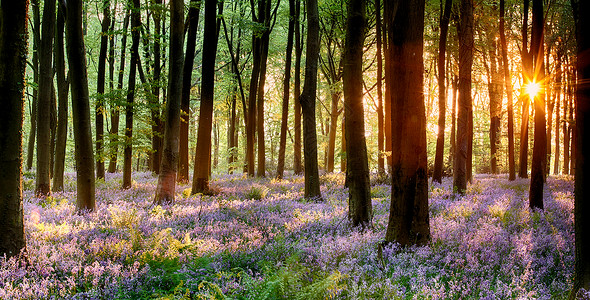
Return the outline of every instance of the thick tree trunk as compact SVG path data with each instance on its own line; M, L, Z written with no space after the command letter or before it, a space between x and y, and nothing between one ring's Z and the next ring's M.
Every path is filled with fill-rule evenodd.
M424 246L430 239L430 233L428 211L428 189L427 166L426 137L426 120L423 89L424 71L423 57L424 0L411 0L398 3L397 12L389 12L388 20L389 54L391 58L391 77L386 79L392 90L392 107L391 111L392 121L392 189L389 219L385 238L386 242L397 242L404 246L415 244ZM388 7L387 11L394 8Z
M94 163L88 86L85 52L82 24L82 1L71 0L67 2L66 31L66 39L69 67L71 78L72 111L73 119L73 126L76 151L75 150L77 177L77 210L95 210L95 184Z
M295 50L294 83L294 141L293 145L294 153L294 173L298 175L303 172L301 148L302 147L301 140L302 139L301 132L301 118L300 89L301 85L300 81L301 77L301 59L303 47L303 37L301 36L302 26L300 26L300 12L301 2L297 1L296 5L295 28Z
M68 90L69 84L66 78L64 44L64 30L65 22L63 6L58 6L54 52L54 62L56 71L58 108L57 124L56 143L55 156L54 163L52 192L63 191L65 159L68 121Z
M27 46L27 23L28 1L2 1L0 12L0 96L4 106L0 111L0 179L0 233L0 255L4 255L8 258L21 254L26 255L26 246L24 226L22 187L22 140L24 109L25 73L26 59L28 51Z
M494 35L488 36L489 48L488 55L489 53L488 88L488 92L490 100L490 130L489 134L490 140L490 170L492 174L498 174L498 149L500 145L500 134L501 124L502 106L503 84L502 62L497 51L498 51L498 45Z
M136 75L139 62L139 43L141 22L140 9L140 4L139 0L132 0L133 6L131 9L131 27L132 45L130 50L131 54L130 69L128 81L128 85L125 112L125 136L124 151L123 182L122 187L125 189L130 188L132 183L131 179L132 175L132 159L133 137L134 98L135 98Z
M218 38L216 30L217 2L214 0L205 0L204 27L204 33L202 57L201 97L197 143L195 158L195 164L192 187L192 194L201 193L209 193L209 169L211 162L211 135L213 119L214 82L214 72L217 48L217 42Z
M153 66L153 79L155 84L152 84L152 95L148 98L150 102L151 124L152 152L150 156L151 165L150 166L151 170L156 174L160 174L162 154L164 127L160 112L160 93L161 67L160 63L161 51L161 36L163 36L161 27L162 13L156 6L156 11L153 12L154 25L155 29L155 33L153 45L153 53L154 57ZM162 0L153 0L157 6L162 6Z
M529 126L529 117L530 109L529 107L530 103L528 98L521 90L521 100L522 104L521 119L520 144L519 161L519 178L528 178L528 160ZM524 0L522 30L522 48L521 57L523 68L523 83L527 85L530 81L533 65L532 55L528 49L528 24L529 0Z
M376 24L376 32L377 78L377 90L378 98L377 107L378 129L378 172L381 176L385 176L385 165L384 124L383 91L382 81L383 75L383 68L382 45L383 39L381 13L381 0L375 0Z
M509 180L515 180L516 176L515 171L515 157L514 134L514 123L513 100L513 96L512 79L508 62L508 57L507 44L505 30L505 0L500 0L500 23L499 27L500 35L500 41L502 49L502 62L504 74L504 81L507 97L508 128L508 140Z
M346 137L349 142L347 146L347 170L349 198L349 209L348 216L353 226L370 226L372 215L372 209L367 151L365 137L365 132L363 98L363 60L363 49L365 37L366 19L366 0L351 0L348 4L347 10L348 14L344 52L344 60L343 79Z
M41 22L39 2L41 0L33 0L31 3L33 15L33 26L32 30L33 36L33 55L32 59L33 67L33 80L35 84L39 85L39 49L41 42ZM37 127L37 113L38 89L33 89L33 100L30 115L30 131L28 139L26 170L31 170L33 165L33 161L35 150L35 146Z
M279 149L276 178L283 179L286 146L288 119L290 86L291 72L291 65L293 46L293 39L295 28L296 8L295 6L296 0L289 0L289 9L290 15L288 31L287 42L285 65L285 69L283 85L283 95L282 110L280 136Z
M453 187L460 193L465 193L468 177L468 164L467 160L471 158L467 155L470 142L469 137L469 118L472 105L471 86L471 72L473 60L474 40L473 9L473 0L462 0L460 7L460 20L458 26L459 48L459 78L458 89L459 93L458 102L458 111L456 141L456 150L453 170Z
M50 138L50 118L52 98L53 74L52 61L53 43L55 31L54 29L56 16L55 12L56 6L55 0L48 0L44 2L43 19L43 23L41 44L39 50L39 81L37 105L37 154L36 185L35 194L39 196L46 196L50 194L50 161L51 157Z
M95 105L96 146L96 175L97 179L104 178L105 176L105 170L103 153L104 137L104 124L105 106L104 95L105 85L106 69L107 51L110 20L110 0L105 0L103 3L103 15L102 26L98 64L97 85L97 97Z
M305 189L304 194L306 199L312 199L316 201L321 201L321 195L319 181L319 175L317 153L317 140L315 110L316 104L317 78L318 61L320 41L319 34L319 22L318 5L317 0L306 0L307 18L307 35L306 56L305 77L303 91L300 97L299 97L303 115L304 162L305 182Z
M180 147L179 153L178 170L177 180L184 183L189 181L189 131L190 109L190 93L192 85L192 75L196 44L196 38L197 34L201 2L196 0L191 0L188 16L188 31L186 40L186 54L184 60L184 64L182 72L182 90L180 112L181 121L180 124L180 139L179 143Z
M182 86L182 72L184 60L183 53L183 42L184 36L183 27L183 16L184 6L182 0L174 0L170 2L170 13L171 11L170 26L171 30L170 37L169 63L170 69L168 83L168 95L166 105L166 119L163 143L164 143L161 165L154 202L155 204L170 203L174 202L179 151L180 118L180 114Z
M533 154L531 176L531 181L529 193L529 206L532 208L538 208L543 209L543 189L545 178L546 154L547 140L546 131L545 108L545 92L543 87L538 95L534 99L534 106L535 118ZM533 55L534 65L535 70L534 73L533 82L543 83L545 75L544 60L544 44L543 31L544 25L543 8L543 4L542 0L533 0L533 21L531 47L531 51Z
M451 166L454 167L454 162L456 150L456 120L457 104L458 82L458 78L455 76L453 76L452 81L452 102L451 123L450 144L450 148L449 161Z
M438 88L439 106L438 129L436 149L433 178L433 182L441 182L442 180L443 159L444 153L444 137L446 113L446 90L445 83L446 79L445 68L445 62L446 48L448 28L452 3L452 0L446 0L444 9L441 13L440 26L439 51L438 56Z

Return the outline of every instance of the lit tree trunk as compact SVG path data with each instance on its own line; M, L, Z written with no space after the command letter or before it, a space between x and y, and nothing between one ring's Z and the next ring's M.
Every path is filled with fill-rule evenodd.
M533 154L531 176L531 181L529 195L529 204L531 208L538 208L543 209L543 190L545 174L547 138L546 133L545 106L545 93L543 87L538 95L534 97L534 104L535 120ZM545 78L543 36L544 21L543 12L543 4L542 0L533 0L533 21L531 47L531 51L533 55L534 67L534 73L533 82L542 83Z
M520 138L519 167L519 178L528 178L528 150L529 128L529 110L530 112L528 97L521 91L522 110ZM521 58L523 66L523 80L524 84L528 84L530 81L533 64L532 54L528 51L528 22L529 0L524 0L524 13L522 29L522 39L523 43L521 53Z
M184 9L183 0L174 0L170 2L170 11L171 15L170 22L170 36L169 65L170 67L168 85L168 95L166 105L166 118L164 136L163 140L164 144L162 155L161 167L158 179L154 204L170 203L174 203L177 166L178 168L180 113L182 85L182 70L184 61L183 52L184 27L183 18L183 13Z
M282 111L279 152L276 178L283 179L287 131L288 122L289 100L289 93L291 73L291 62L293 46L293 39L296 15L295 0L289 0L289 9L290 15L288 32L285 65L285 69L283 85L283 94Z
M1 1L0 20L0 97L4 106L0 113L0 171L0 223L0 255L4 255L8 258L21 254L26 254L26 246L24 226L22 187L22 140L24 109L25 73L27 51L27 23L28 1L8 1Z
M125 128L124 158L123 175L123 183L122 187L126 189L131 187L132 165L133 132L134 103L137 69L139 62L139 43L141 22L140 15L140 4L139 0L132 0L133 5L131 9L131 27L132 45L130 50L131 54L130 71L129 73L126 103Z
M217 15L216 6L217 2L214 0L205 0L204 27L204 33L202 57L201 97L197 143L195 158L195 164L192 187L192 194L201 193L209 193L209 168L211 161L211 136L213 116L214 84L214 72L217 48L217 44L216 19Z
M452 102L451 123L450 146L450 150L449 161L451 166L454 166L454 162L456 150L456 112L458 85L458 80L455 74L452 79Z
M259 22L263 24L265 28L259 41L260 43L260 68L257 98L257 132L258 152L257 177L266 177L266 172L265 141L264 137L265 133L264 128L264 91L267 68L267 61L269 48L269 44L271 13L271 0L264 0L259 5Z
M465 193L468 177L467 170L468 150L470 142L469 139L469 120L472 103L471 88L471 74L473 59L474 40L473 35L474 31L473 18L473 0L462 0L460 7L460 20L458 26L459 48L459 78L458 89L459 93L458 102L458 111L455 156L453 171L453 186L461 193Z
M335 150L336 139L336 135L338 120L341 110L339 109L339 105L341 94L339 91L335 93L332 89L331 94L331 103L330 120L328 134L328 147L326 163L326 172L330 173L334 172Z
M509 180L515 180L516 177L515 172L514 126L513 97L512 79L509 68L506 37L505 30L505 0L500 0L500 23L499 27L500 35L500 41L502 49L502 62L504 74L504 82L507 96L508 124L508 144L509 174Z
M555 125L555 146L554 167L553 174L558 176L560 167L560 139L561 107L562 81L562 59L561 44L559 44L560 49L557 50L556 64L555 95L556 108L555 109L556 118Z
M248 102L248 110L246 134L246 160L248 176L255 176L255 165L254 161L256 136L257 113L256 106L256 94L258 90L260 67L260 38L253 36L252 47L252 58L253 56L252 72L249 89Z
M96 177L99 179L105 177L105 170L103 153L104 137L104 116L105 108L104 104L105 100L104 98L105 82L108 39L110 22L110 0L105 0L103 3L103 12L102 29L100 43L100 49L98 63L97 88L97 97L95 107L96 144Z
M305 77L303 91L299 98L303 115L304 162L305 182L305 189L304 194L306 199L313 199L317 201L321 201L321 195L319 181L319 175L317 153L317 140L315 110L317 85L317 71L320 41L319 36L319 22L318 5L317 0L306 0L307 18L307 25L308 29L306 51Z
M42 35L41 44L39 50L39 84L37 104L37 156L36 185L35 194L39 196L46 196L50 194L50 159L51 155L50 146L50 118L53 77L52 58L55 20L56 18L55 11L56 5L55 0L47 0L44 2Z
M498 154L498 150L500 143L501 116L502 112L503 79L502 72L502 63L497 52L498 46L496 39L495 34L491 28L488 28L488 43L489 65L487 65L488 81L488 91L490 102L489 106L490 112L490 127L489 131L490 143L490 169L492 174L498 174L497 160Z
M363 97L363 49L365 37L366 19L366 0L350 0L347 9L348 15L344 53L343 85L344 93L345 120L347 145L347 170L349 198L349 209L348 216L353 226L369 226L372 218L372 209L367 151L365 137Z
M438 77L439 107L438 130L433 178L433 182L442 182L442 174L444 150L444 137L446 113L446 93L445 82L446 78L445 69L445 61L446 49L447 35L451 9L452 4L452 0L446 0L444 10L441 14L440 25L439 54L438 52ZM442 0L441 1L441 9L442 7Z
M120 109L118 105L113 104L111 110L111 128L109 132L111 138L110 159L108 168L108 172L112 173L116 172L117 168L118 147L119 139L118 137L119 131ZM125 17L124 21L122 37L121 44L121 59L118 73L119 72L117 89L121 90L123 86L124 72L125 62L125 58L127 43L127 27L128 29L130 15L128 10Z
M38 55L41 42L41 21L39 4L40 0L33 0L31 3L33 15L33 58L32 56L33 64L33 79L34 83L39 84L39 60ZM27 171L32 169L35 146L37 127L37 113L38 89L33 89L33 101L30 116L30 131L28 140L27 155Z
M66 78L64 44L64 26L65 19L64 17L63 6L59 5L58 9L56 27L56 33L54 49L54 61L56 73L58 96L58 111L57 122L56 145L54 165L52 191L56 192L63 191L65 159L68 121L68 82Z
M384 124L385 146L387 171L391 174L392 170L392 119L391 112L392 114L392 99L393 87L391 86L391 82L386 79L385 84L384 111ZM386 53L384 61L385 63L385 78L392 78L391 69L391 55L387 54L390 52L389 45L390 45L389 41L392 37L387 35L388 29L391 25L389 21L386 21L383 25L383 32L384 30L383 39L384 53ZM392 8L389 7L394 4L390 1L384 1L384 20L387 20Z
M568 99L564 99L564 119L563 123L564 145L564 155L563 170L563 174L570 174L569 168L570 162L570 151L571 131L571 127L569 124L571 121L571 112L568 117L568 111L572 111L570 109L572 105L571 92L572 94L571 88L569 83L567 83L566 92L565 97ZM571 77L568 73L568 80L571 80Z
M303 37L301 35L302 26L300 26L300 12L301 2L297 1L296 5L295 28L295 50L294 83L294 142L293 146L294 150L294 174L301 174L303 170L302 164L301 143L301 119L300 88L301 85L300 80L301 61Z
M184 60L184 66L182 72L182 84L180 133L180 144L178 170L178 182L189 182L189 131L190 109L190 93L192 85L191 79L192 75L196 44L196 36L197 34L201 2L196 0L191 0L188 16L188 29L186 47L186 54Z
M66 14L66 40L71 83L73 126L76 152L75 150L77 177L77 210L95 210L95 182L93 148L92 139L88 84L85 51L82 24L82 1L71 0L67 2Z
M381 9L381 0L375 0L376 22L376 44L377 54L377 87L378 101L377 105L378 125L378 172L382 177L385 173L385 160L384 154L385 150L384 139L384 118L383 97L382 93L383 89L382 85L383 69L382 46L382 40Z
M389 55L391 55L391 77L386 79L392 88L392 176L392 189L389 219L385 238L386 242L397 242L404 246L413 244L424 245L430 240L430 233L428 211L428 189L427 166L426 137L426 120L423 89L423 74L424 66L423 59L424 0L411 0L398 3L396 12L388 11L394 7L387 6L385 19L389 20L388 29Z

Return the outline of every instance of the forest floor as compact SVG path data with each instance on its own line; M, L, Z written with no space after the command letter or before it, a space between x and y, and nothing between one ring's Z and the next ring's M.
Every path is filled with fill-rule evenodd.
M374 216L372 229L362 231L350 228L347 218L347 190L343 186L344 176L339 174L321 175L321 187L324 203L308 202L303 199L303 177L290 176L283 180L246 178L239 175L215 176L211 183L220 193L214 196L190 195L190 185L178 185L176 203L159 207L152 204L157 178L147 173L135 173L133 187L127 190L120 190L122 179L120 174L108 174L106 181L97 182L97 211L83 216L75 212L75 174L66 175L66 191L44 199L33 197L34 178L24 176L24 210L29 262L0 259L0 299L45 299L49 298L114 299L158 298L167 299L515 299L519 298L556 299L565 298L572 284L572 272L574 268L573 177L549 177L545 189L545 211L528 209L528 180L507 181L506 176L477 175L464 197L453 193L450 177L429 187L431 242L428 246L404 248L394 245L378 251L378 244L383 240L389 212L390 188L383 184L374 184L371 191Z

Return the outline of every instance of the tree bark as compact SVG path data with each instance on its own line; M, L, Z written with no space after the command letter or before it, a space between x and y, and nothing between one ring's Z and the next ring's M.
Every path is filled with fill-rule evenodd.
M164 126L160 112L160 92L161 68L160 64L161 50L161 42L162 30L160 26L162 22L161 11L156 6L156 11L153 12L154 25L155 29L155 33L153 45L153 53L154 57L153 64L153 79L155 84L152 84L152 95L148 98L150 102L151 121L152 125L151 131L152 139L152 152L150 158L151 163L150 168L156 174L160 174L162 155L162 151L164 130ZM155 0L154 3L158 6L162 6L162 0Z
M301 118L300 89L301 85L300 81L301 77L301 59L303 47L303 37L301 36L302 26L300 26L300 13L301 1L297 1L296 6L295 29L295 50L294 83L294 141L293 145L294 151L294 174L298 175L303 172L301 148L302 147L301 140Z
M365 137L365 132L363 98L363 49L365 37L366 19L366 0L352 0L348 3L347 12L348 12L344 53L343 85L344 93L345 120L347 145L347 168L349 199L349 209L348 216L353 226L370 226L372 215L372 209L367 151Z
M377 78L377 90L378 98L377 107L378 129L378 172L381 176L385 176L385 150L384 124L383 91L382 81L383 75L383 68L382 45L383 39L381 13L381 0L375 0L376 24L376 32Z
M55 0L46 0L44 4L43 17L42 37L39 52L39 84L37 104L37 154L36 185L35 194L38 196L47 196L51 193L50 186L50 161L51 157L50 138L50 119L53 78L52 57L54 36L55 32L54 28L56 16L55 14L56 4Z
M170 69L168 83L168 95L166 105L166 116L161 167L158 180L154 202L155 204L170 203L174 202L179 153L180 115L182 84L182 71L184 62L183 49L184 30L183 17L184 5L182 0L174 0L170 2L170 10L171 14L170 23L170 38L169 63Z
M0 14L0 96L4 105L0 112L0 171L0 223L0 255L4 255L8 258L21 254L26 255L26 243L25 238L22 187L22 135L23 129L24 107L25 76L26 58L28 52L27 43L27 23L28 1L12 1L2 0Z
M33 15L33 24L32 28L33 38L33 55L32 59L33 67L33 79L34 83L39 84L39 57L38 55L41 42L41 21L39 3L40 0L33 0L31 3ZM33 91L33 99L30 116L30 131L28 140L27 155L27 170L31 170L32 168L35 150L35 146L37 127L37 113L38 89L34 88Z
M509 180L515 180L516 176L515 172L515 157L514 134L514 123L513 100L512 78L510 74L510 70L508 61L507 44L505 30L505 0L500 0L500 23L499 27L500 35L500 41L502 49L502 62L504 74L504 81L507 98L508 129L508 143L509 175Z
M217 4L216 0L205 0L204 15L204 33L202 57L201 97L197 143L195 158L195 164L192 187L192 194L201 193L209 193L209 168L211 161L211 135L213 119L214 82L214 72L217 48L217 42L218 38L216 30Z
M125 135L124 152L123 181L122 188L125 189L130 188L132 183L131 179L132 175L132 159L133 137L134 98L135 97L136 75L139 62L139 42L141 25L140 4L139 0L132 0L131 17L131 27L132 45L130 50L131 54L130 69L128 80L128 85L125 112Z
M553 174L558 176L560 167L560 157L561 153L560 144L560 128L562 120L561 119L561 106L562 84L562 59L561 44L559 44L560 49L557 50L556 61L555 98L556 105L555 112L556 116L555 127L555 144L554 167Z
M521 92L521 100L523 104L522 106L521 117L520 145L519 160L519 178L528 178L528 150L529 128L529 113L530 111L528 98L522 90ZM524 0L522 32L522 48L521 57L523 68L523 82L526 86L530 81L533 65L532 55L528 49L528 24L529 0Z
M64 44L64 30L65 22L63 6L59 4L57 13L56 32L54 50L54 61L56 73L58 96L58 111L57 122L56 145L54 163L52 192L63 191L65 160L68 120L68 90L69 84L66 78Z
M317 153L317 138L315 113L316 101L318 60L320 43L319 32L319 22L318 5L317 0L306 0L307 18L307 37L306 54L305 77L302 94L299 98L303 115L303 124L304 154L305 190L304 192L305 198L317 201L322 201L319 183L319 175Z
M105 0L103 3L103 13L102 28L100 42L100 47L98 63L97 86L97 97L95 107L96 144L96 175L97 179L104 179L105 175L104 157L103 153L104 137L104 130L105 100L104 95L105 85L106 69L107 51L110 20L110 0Z
M445 83L446 79L445 68L445 64L447 36L451 10L452 0L446 0L444 9L441 13L440 26L439 51L437 64L438 68L439 115L438 120L438 129L436 149L433 178L433 182L441 182L442 180L443 159L444 153L444 137L446 113L446 90ZM442 7L442 0L441 1L441 9Z
M89 98L87 73L84 42L82 24L82 1L71 0L67 2L66 17L66 39L69 67L71 78L72 111L73 119L73 125L76 152L75 150L77 177L77 211L95 210L95 182L93 149L92 140Z
M453 187L460 193L465 193L468 178L467 169L468 165L467 160L471 158L467 155L470 142L469 137L469 118L472 105L471 86L471 74L473 59L474 39L473 10L473 0L462 0L460 7L460 20L458 26L459 48L459 78L458 89L459 93L458 102L458 111L456 141L456 150L453 170Z

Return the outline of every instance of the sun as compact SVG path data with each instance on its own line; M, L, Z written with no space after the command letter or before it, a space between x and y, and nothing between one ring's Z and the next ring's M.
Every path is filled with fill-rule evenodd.
M537 82L533 81L529 83L528 83L525 88L526 93L528 94L531 100L535 98L535 96L537 96L541 90L541 84Z

